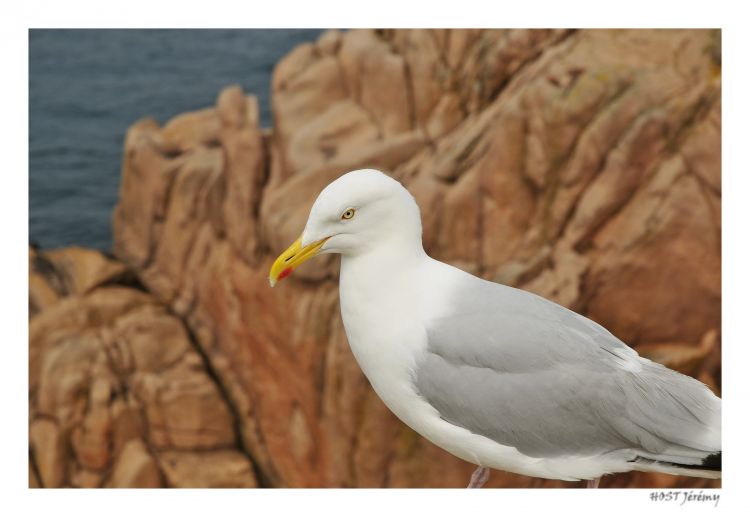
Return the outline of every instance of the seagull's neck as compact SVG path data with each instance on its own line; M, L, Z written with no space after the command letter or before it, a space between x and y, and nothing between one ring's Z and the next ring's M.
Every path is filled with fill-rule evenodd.
M355 254L342 255L341 264L340 289L356 290L366 296L371 296L388 289L395 284L408 282L419 269L420 265L429 259L422 246L421 240L394 238L387 242L382 242L368 249Z
M341 313L347 337L352 351L363 371L386 404L399 414L398 408L402 393L403 383L392 383L393 378L409 378L400 373L412 364L422 342L423 330L421 319L424 292L423 285L424 263L430 260L424 251L419 240L415 246L412 240L412 245L393 242L382 242L365 252L342 256L339 292Z

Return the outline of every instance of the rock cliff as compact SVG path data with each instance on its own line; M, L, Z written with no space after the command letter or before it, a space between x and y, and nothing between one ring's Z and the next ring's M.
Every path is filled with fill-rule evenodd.
M164 305L143 290L123 265L93 250L72 248L49 252L31 250L29 258L30 280L30 348L29 387L31 411L30 434L30 486L57 487L160 487L257 486L253 464L239 442L236 417L212 376L213 372L187 327Z
M472 467L435 447L398 422L375 396L349 351L338 311L337 258L317 259L271 290L266 277L273 258L301 233L310 206L322 187L347 170L372 166L389 172L411 190L421 207L428 253L488 279L531 290L593 318L644 354L697 377L718 392L720 384L721 242L721 65L719 32L699 30L575 31L553 30L359 30L325 32L318 41L297 47L277 65L272 79L273 129L260 129L257 100L233 86L221 92L214 107L178 116L161 127L149 118L132 125L126 137L120 199L113 216L116 261L82 250L31 253L31 480L44 486L207 485L298 487L444 487L465 485ZM605 477L602 486L719 487L718 482L641 473ZM575 486L494 471L490 487Z

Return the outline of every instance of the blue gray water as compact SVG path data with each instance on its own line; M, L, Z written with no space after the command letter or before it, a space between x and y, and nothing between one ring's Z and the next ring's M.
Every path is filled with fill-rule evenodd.
M321 31L308 29L279 30L35 30L29 32L29 114L30 118L29 239L45 248L79 245L106 250L111 249L111 213L117 199L123 140L127 127L140 118L150 116L162 123L180 113L213 105L219 91L229 84L240 84L245 91L258 95L263 126L271 125L269 94L271 73L278 60L301 42L314 40Z

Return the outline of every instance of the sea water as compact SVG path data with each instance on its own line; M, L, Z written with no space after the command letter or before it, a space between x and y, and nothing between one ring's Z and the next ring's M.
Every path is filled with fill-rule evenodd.
M34 29L29 31L29 182L29 240L44 248L79 245L106 250L111 248L111 214L117 200L125 132L132 123L143 117L154 117L161 125L175 115L213 105L220 90L231 84L240 84L244 91L258 97L263 127L271 126L269 95L271 74L276 63L299 43L315 40L322 31L313 29L271 30L60 30Z

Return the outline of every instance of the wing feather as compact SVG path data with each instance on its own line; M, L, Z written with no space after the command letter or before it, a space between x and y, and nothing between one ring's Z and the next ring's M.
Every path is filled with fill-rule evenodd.
M427 330L428 349L416 366L414 380L419 393L438 410L443 419L534 457L548 457L593 455L620 449L638 449L658 459L660 455L698 461L709 452L720 451L720 400L702 383L643 358L598 324L565 308L530 293L475 278L453 297L455 309L429 322Z

